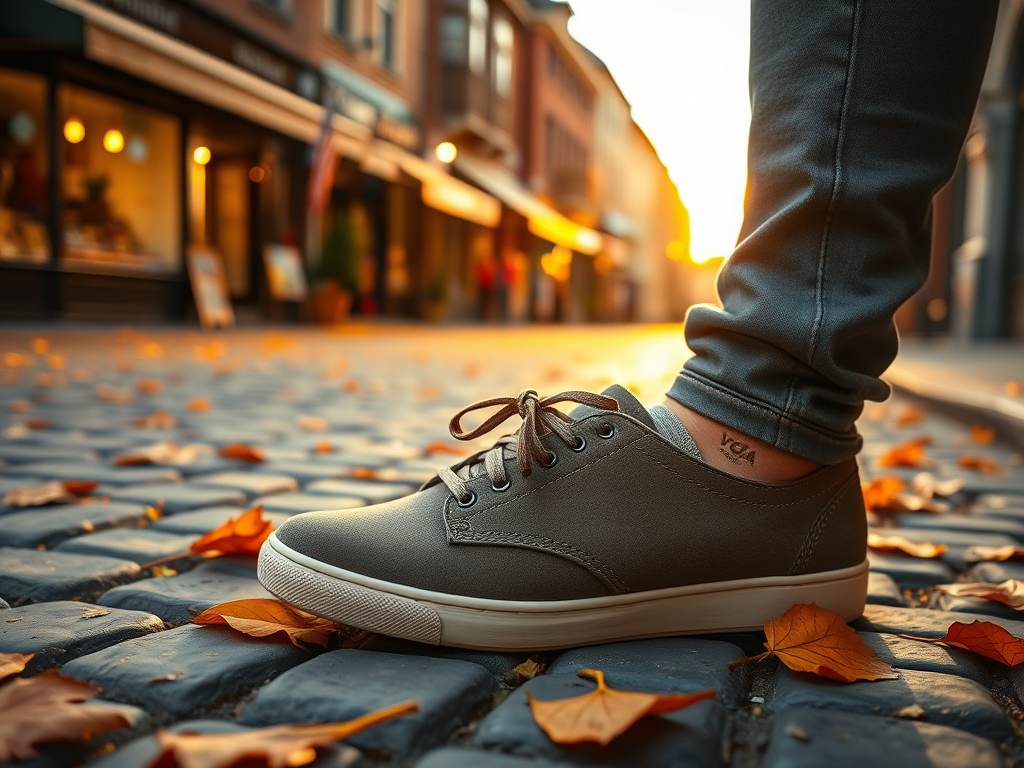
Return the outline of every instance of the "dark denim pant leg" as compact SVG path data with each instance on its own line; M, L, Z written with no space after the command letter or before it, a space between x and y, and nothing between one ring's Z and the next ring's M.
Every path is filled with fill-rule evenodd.
M749 139L748 202L739 244L717 278L722 308L698 305L687 315L686 340L694 353L668 393L670 397L739 431L818 463L836 463L854 456L863 444L854 424L866 400L885 400L890 389L879 377L893 360L899 345L892 315L925 281L929 263L929 207L932 196L952 175L972 118L995 26L997 0L753 0L750 73L752 122Z

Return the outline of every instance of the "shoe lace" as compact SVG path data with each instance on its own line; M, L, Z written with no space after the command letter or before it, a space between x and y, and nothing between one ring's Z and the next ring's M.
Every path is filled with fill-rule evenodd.
M467 406L454 415L449 425L450 435L459 440L472 440L489 432L513 416L519 415L523 421L516 433L499 438L491 448L478 452L452 467L441 469L438 476L460 503L470 503L474 497L466 482L472 476L470 468L483 460L483 468L494 488L507 489L509 481L506 474L504 461L507 450L514 453L522 477L530 477L535 462L541 466L551 466L557 456L541 443L541 437L553 433L568 446L578 450L583 443L568 426L575 420L554 407L558 403L571 402L603 410L618 411L618 403L614 398L584 391L567 391L540 399L536 390L528 389L513 397L498 397L480 401ZM461 419L470 412L501 406L499 410L477 427L468 431L462 428Z

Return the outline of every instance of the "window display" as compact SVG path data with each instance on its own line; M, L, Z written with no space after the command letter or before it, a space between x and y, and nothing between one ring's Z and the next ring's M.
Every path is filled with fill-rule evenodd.
M47 223L49 216L49 166L47 126L47 82L42 75L10 69L0 69L0 261L48 262L51 252Z
M62 256L65 263L103 264L155 271L176 271L180 266L181 236L181 127L178 118L71 85L61 87L59 94L63 160Z

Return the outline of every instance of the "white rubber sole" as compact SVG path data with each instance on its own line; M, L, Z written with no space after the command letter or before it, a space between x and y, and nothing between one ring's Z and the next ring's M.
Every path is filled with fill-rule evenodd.
M762 629L765 621L778 618L794 604L816 603L852 621L862 614L867 594L868 563L840 570L796 576L754 578L571 601L509 601L475 598L428 591L378 580L317 561L286 547L273 534L262 547L258 563L258 576L265 589L305 611L351 626L423 643L495 651L528 651L554 649L652 637Z

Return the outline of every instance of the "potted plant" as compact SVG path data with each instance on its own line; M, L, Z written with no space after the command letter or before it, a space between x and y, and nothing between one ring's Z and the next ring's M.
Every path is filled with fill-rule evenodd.
M333 324L344 322L349 316L353 296L358 286L358 273L357 246L354 233L346 215L342 211L332 217L323 241L320 261L311 271L311 301L314 317L318 323Z

